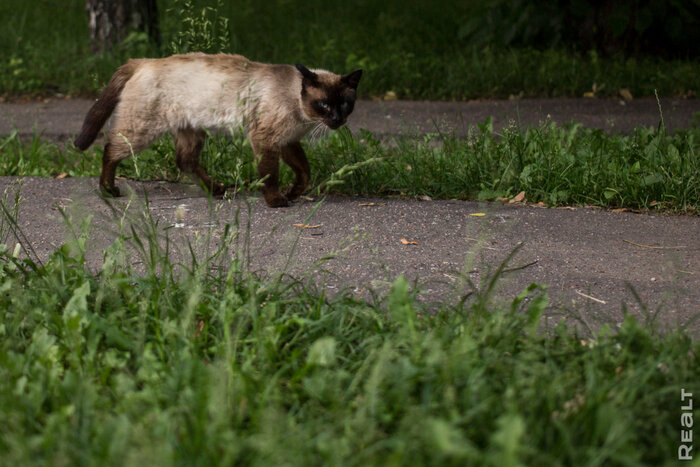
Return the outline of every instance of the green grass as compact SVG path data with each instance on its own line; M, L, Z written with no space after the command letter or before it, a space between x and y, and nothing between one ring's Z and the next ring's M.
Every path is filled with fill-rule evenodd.
M490 280L455 306L444 304L427 312L405 279L397 278L386 299L368 303L343 290L332 297L305 283L276 278L262 279L250 273L245 260L245 233L235 224L226 226L219 247L202 240L191 249L208 252L173 262L167 254L176 246L155 224L128 212L119 214L121 234L105 252L103 266L93 272L85 266L85 235L90 219L77 226L65 215L75 239L58 249L48 260L22 259L3 246L0 255L0 455L6 464L209 465L213 464L458 465L658 465L674 463L679 441L680 391L699 393L700 347L683 328L659 334L652 325L627 316L614 332L607 326L579 336L562 324L549 328L540 317L548 302L544 288L534 284L503 308L492 306ZM4 225L17 228L11 203L5 203ZM5 229L2 241L12 244Z
M364 134L360 140L339 136L330 140L330 150L322 149L314 160L320 165L319 174L330 173L346 163L365 160L370 156L382 158L382 162L352 174L338 190L349 193L413 196L427 195L434 198L482 199L489 200L513 196L523 190L530 202L543 202L550 206L578 204L611 207L648 208L655 205L680 212L697 212L700 195L700 131L691 130L670 135L649 129L638 128L632 135L608 135L600 130L583 129L578 123L562 127L552 124L527 129L507 128L497 135L492 129L491 121L487 120L466 140L447 135L441 143L430 143L438 134L428 135L422 140L415 138L399 139L395 147L385 148L369 134ZM329 154L343 154L341 158Z
M564 49L505 48L487 44L476 46L460 33L467 22L473 24L469 2L411 1L383 1L325 2L314 0L301 5L297 2L226 1L218 13L228 19L229 32L222 41L217 40L206 50L217 51L216 44L228 44L224 51L241 53L255 60L276 63L301 63L345 73L361 66L366 71L360 89L361 96L380 96L391 90L403 98L426 99L466 99L515 95L536 96L581 96L595 87L598 96L616 95L621 88L628 88L634 96L652 96L656 89L662 96L678 96L700 91L700 64L696 57L669 61L645 57L602 57L593 52L581 54ZM182 32L192 31L198 44L204 44L199 6L193 13L194 23L186 23L180 12L182 3L159 2L164 45L161 51L148 44L144 36L133 35L110 54L92 56L89 51L87 21L83 0L35 1L4 0L0 5L0 95L49 94L95 94L103 87L118 65L130 57L169 55L171 42ZM216 24L216 16L210 12L207 17ZM199 1L197 5L216 3Z
M552 123L532 128L507 127L500 134L494 131L488 119L466 138L436 133L414 137L399 137L383 142L368 131L354 136L347 130L335 131L326 138L306 143L312 170L311 193L320 191L348 195L416 197L427 196L436 199L477 199L490 200L511 197L524 190L529 202L551 205L592 205L612 208L657 209L682 213L698 213L700 194L700 130L695 128L669 134L665 131L639 128L630 135L610 135L600 130L586 129L577 124L558 126ZM23 143L17 135L0 138L0 175L37 176L56 176L60 174L76 177L99 175L102 147L84 152L36 138ZM249 143L238 134L230 138L222 136L208 139L202 158L202 164L213 177L227 184L245 188L257 179L254 158ZM144 179L175 179L182 178L174 163L172 138L166 136L152 148L121 164L118 173L123 176ZM292 173L282 164L282 184L292 183Z

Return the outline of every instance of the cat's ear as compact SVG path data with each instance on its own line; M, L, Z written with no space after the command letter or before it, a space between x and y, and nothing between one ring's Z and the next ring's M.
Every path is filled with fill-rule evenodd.
M342 76L341 81L346 84L356 90L363 72L362 68Z
M300 73L302 74L303 78L311 82L316 82L318 79L318 75L302 65L297 63L295 66Z

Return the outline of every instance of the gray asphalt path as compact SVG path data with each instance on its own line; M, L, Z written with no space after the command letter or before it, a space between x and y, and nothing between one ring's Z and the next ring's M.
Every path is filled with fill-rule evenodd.
M349 120L349 127L354 130L366 129L382 135L444 131L453 131L463 135L473 126L484 121L491 115L494 119L494 128L499 129L506 125L536 126L548 120L561 124L576 121L588 127L626 133L638 126L657 127L662 117L668 129L689 128L693 122L700 123L700 100L660 99L661 113L657 100L649 98L639 99L627 102L619 99L582 99L560 98L556 99L526 99L505 101L451 102L382 101L359 101ZM16 128L21 135L41 134L47 138L61 140L69 139L80 130L84 116L92 104L92 100L80 99L68 99L21 103L0 103L0 135L7 134Z
M326 199L310 218L316 202L304 201L286 209L269 209L255 196L249 218L253 268L271 274L286 272L298 277L309 277L331 292L350 286L358 295L369 296L369 289L384 291L399 273L419 282L425 291L425 300L456 300L469 290L468 281L480 287L491 272L520 244L499 287L499 298L512 297L531 282L547 284L551 299L550 317L562 310L574 310L592 327L600 320L619 323L623 302L634 313L641 314L645 304L658 312L665 323L686 322L700 310L700 221L699 217L607 212L594 209L554 209L475 202L368 199L333 197ZM493 115L496 129L514 122L522 126L537 125L548 119L561 123L576 120L590 127L626 132L639 125L655 127L661 118L656 100L640 99L625 103L618 100L576 99L550 99L456 103L360 101L349 124L354 131L362 128L386 135L453 130L463 134L470 126ZM65 207L76 219L94 214L89 243L88 267L99 269L104 250L115 238L115 218L97 194L95 179L48 179L0 177L0 190L21 190L19 222L28 242L42 260L67 239L65 223L56 208ZM162 235L171 235L179 246L210 232L215 242L225 226L239 216L240 225L247 225L248 215L245 202L216 200L213 211L199 188L183 183L121 181L120 186L130 185L137 195L130 203L126 197L115 202L137 226L142 226L145 212L158 220ZM22 104L0 103L0 136L15 130L24 135L38 134L63 141L77 132L91 101L74 99ZM661 100L664 121L670 129L688 128L700 109L697 100ZM184 215L182 226L175 227L177 206ZM304 230L292 224L306 224L318 227ZM186 249L174 253L186 260ZM403 244L402 239L418 244Z
M318 200L301 202L288 209L268 209L259 197L252 197L250 216L244 200L215 200L213 207L197 186L180 183L119 181L123 189L129 185L136 195L115 200L118 211L116 216L96 193L97 179L52 179L0 177L0 190L21 188L19 224L39 258L43 260L70 236L57 207L65 208L77 222L89 214L94 216L88 242L88 266L98 271L105 251L114 238L120 222L143 230L145 213L158 222L161 234L173 238L173 260L190 263L185 239L205 250L208 233L217 244L227 224L238 220L243 238L249 237L253 269L272 275L286 273L296 277L310 277L330 294L349 286L357 295L369 297L369 290L386 291L394 278L401 274L422 284L426 300L455 300L471 290L466 278L481 288L489 275L519 245L498 288L498 297L510 299L532 282L547 284L553 312L573 309L592 328L600 321L619 323L623 303L641 317L644 304L654 310L660 306L660 319L666 323L686 322L700 310L700 217L621 213L592 209L557 209L462 201L420 201L329 197L314 211ZM294 224L303 224L314 228L300 228Z

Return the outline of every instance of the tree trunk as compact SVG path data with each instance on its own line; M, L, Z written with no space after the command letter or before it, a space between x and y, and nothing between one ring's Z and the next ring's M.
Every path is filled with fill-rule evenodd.
M131 30L147 31L150 39L158 46L160 41L156 0L86 0L86 7L89 18L90 42L92 54L96 54L110 50L123 41Z
M147 33L150 41L160 50L161 44L161 38L158 17L157 0L143 0L138 3L142 19L142 27Z

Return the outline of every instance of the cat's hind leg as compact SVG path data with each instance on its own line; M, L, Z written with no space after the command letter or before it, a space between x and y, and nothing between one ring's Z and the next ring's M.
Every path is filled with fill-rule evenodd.
M225 192L225 188L223 184L213 181L204 170L199 163L199 156L203 148L206 134L203 130L184 129L179 130L175 133L176 145L176 163L179 169L186 173L191 174L199 178L205 189L215 196L222 196Z
M116 169L121 161L139 152L148 146L159 135L146 132L136 132L132 130L120 129L117 126L110 134L109 141L105 147L102 159L102 169L99 181L100 188L105 195L117 197L120 196L120 190L116 187L115 182Z

